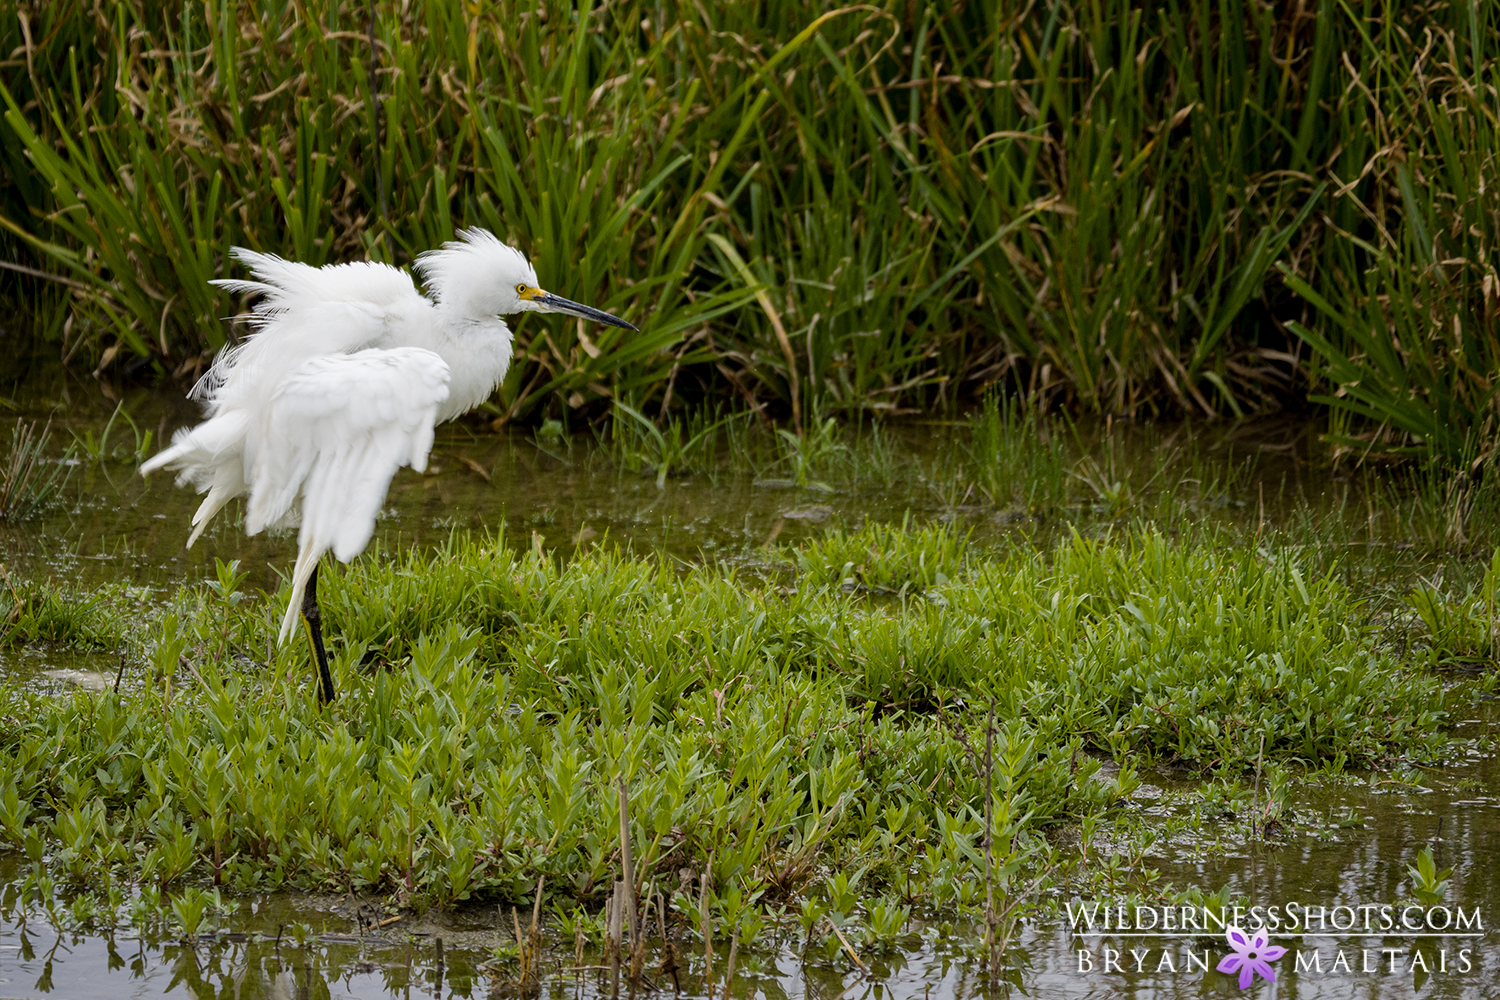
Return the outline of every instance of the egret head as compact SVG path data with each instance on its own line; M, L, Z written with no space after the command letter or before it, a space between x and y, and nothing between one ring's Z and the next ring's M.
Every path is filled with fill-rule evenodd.
M503 243L487 230L471 228L458 232L458 239L419 256L415 263L431 293L442 306L475 316L508 315L528 311L563 313L635 331L636 326L609 314L540 289L535 271L521 252Z

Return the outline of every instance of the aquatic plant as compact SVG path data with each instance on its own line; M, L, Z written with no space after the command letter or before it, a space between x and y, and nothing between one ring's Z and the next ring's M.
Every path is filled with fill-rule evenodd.
M992 503L1002 507L1018 507L1024 512L1051 512L1067 504L1069 491L1068 472L1078 459L1071 453L1068 429L1064 422L1042 416L1013 396L1004 397L994 392L987 394L979 409L969 415L969 442L967 446L972 480Z
M1500 631L1497 627L1497 617L1500 613L1496 598L1500 596L1500 547L1497 548L1477 583L1461 588L1443 584L1441 578L1421 580L1405 595L1408 609L1415 612L1414 635L1431 660L1441 663L1495 662Z
M153 455L153 432L149 429L142 429L126 409L123 400L116 407L96 438L92 428L86 428L82 434L74 432L74 449L84 457L92 461L110 460L138 465ZM111 444L116 422L122 417L132 432L133 441L130 445Z
M815 586L835 586L850 591L864 589L882 593L921 595L932 588L945 584L962 572L967 551L966 540L956 529L942 524L920 527L913 525L908 517L899 525L872 522L853 532L838 527L800 548L796 557L807 582Z
M38 433L35 423L18 419L12 430L9 450L0 466L0 522L14 522L26 520L34 515L52 499L66 482L71 471L66 454L61 461L46 456L50 439L50 423Z
M1408 876L1411 880L1411 895L1422 905L1430 908L1444 905L1449 877L1454 872L1452 868L1438 869L1434 860L1431 847L1425 845L1418 854L1415 864L1407 866Z
M717 469L719 429L732 422L751 419L748 414L719 416L717 411L693 413L684 418L670 418L661 429L637 409L617 399L613 405L614 418L610 424L609 448L616 464L632 471L646 471L654 473L658 488L664 488L670 474L695 468L713 471Z
M14 578L6 571L0 581L0 644L54 642L85 650L118 649L131 631L121 609L123 588L105 587L86 593L68 585Z

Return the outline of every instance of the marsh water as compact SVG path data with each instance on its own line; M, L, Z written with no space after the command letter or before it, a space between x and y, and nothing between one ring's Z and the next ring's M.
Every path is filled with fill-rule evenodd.
M1455 726L1459 755L1441 767L1343 775L1295 791L1292 828L1250 837L1230 806L1216 814L1201 782L1187 774L1153 771L1131 799L1145 835L1132 844L1076 843L1078 851L1119 851L1143 894L1166 885L1229 890L1262 907L1359 908L1402 901L1416 850L1430 844L1439 866L1454 868L1447 898L1472 921L1461 928L1367 935L1333 921L1301 937L1277 937L1293 952L1279 962L1278 980L1241 992L1235 978L1214 971L1226 942L1160 927L1105 930L1071 921L1066 907L1018 926L1001 978L983 972L976 928L914 919L897 949L862 955L862 970L837 947L806 950L792 920L739 953L731 997L1181 997L1211 995L1486 998L1500 994L1500 854L1500 758L1491 750L1500 712L1487 702ZM557 436L464 423L443 429L426 474L399 473L375 537L388 549L440 544L456 529L502 532L515 544L539 543L563 556L581 545L610 544L684 560L720 559L754 572L768 564L768 547L870 519L951 520L983 545L1025 540L1115 516L1103 508L1052 524L979 502L921 459L949 445L953 424L935 421L888 432L907 464L900 475L800 486L773 465L667 479L625 470L585 434ZM483 997L517 992L495 950L514 942L510 912L467 908L373 926L358 899L284 895L244 898L215 934L186 941L118 929L112 934L74 933L14 904L20 858L0 855L0 997ZM196 498L163 476L141 480L130 454L149 430L157 443L197 412L172 391L125 393L54 372L13 390L18 415L50 420L56 448L73 439L104 454L79 456L59 502L25 525L0 528L0 556L12 572L138 587L144 605L213 574L215 559L240 559L252 586L272 590L295 549L289 538L244 538L235 519L224 517L192 551L182 548ZM1330 475L1305 427L1275 422L1210 428L1199 437L1206 465L1256 459L1251 475L1225 474L1226 487L1189 497L1193 515L1247 531L1302 504L1348 504L1348 485ZM0 677L58 691L107 683L117 658L64 652L41 645L0 650ZM603 957L548 927L539 994L550 998L609 995ZM675 977L657 972L652 941L646 975L655 989L722 997L726 943L719 942L711 981L700 954L687 953ZM1146 451L1164 447L1160 433L1136 445Z

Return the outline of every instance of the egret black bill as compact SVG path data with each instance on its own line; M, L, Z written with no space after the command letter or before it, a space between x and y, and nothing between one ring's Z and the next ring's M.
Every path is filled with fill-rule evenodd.
M538 290L531 297L548 311L568 314L612 326L637 331L638 327L603 311L562 297L546 291Z

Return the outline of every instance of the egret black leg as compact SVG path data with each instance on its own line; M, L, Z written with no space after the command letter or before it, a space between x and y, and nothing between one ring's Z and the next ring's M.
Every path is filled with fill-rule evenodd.
M321 614L316 596L317 568L315 565L306 585L301 612L305 622L319 671L319 704L326 704L332 701L336 696L322 637Z

